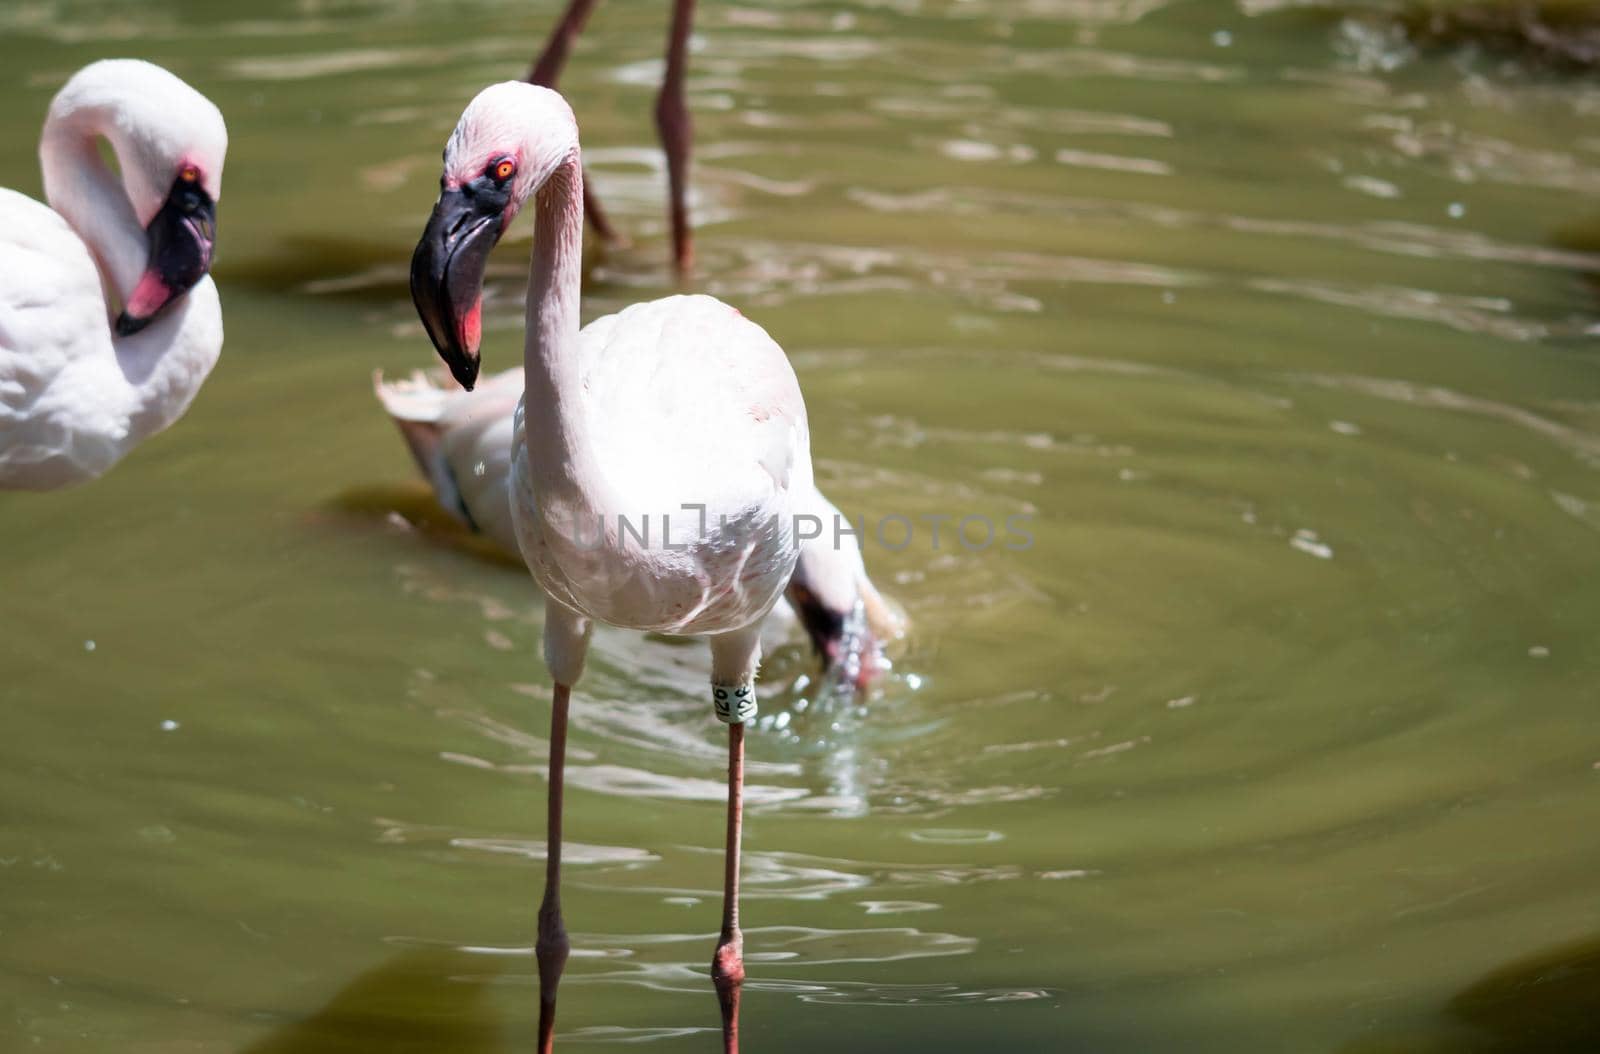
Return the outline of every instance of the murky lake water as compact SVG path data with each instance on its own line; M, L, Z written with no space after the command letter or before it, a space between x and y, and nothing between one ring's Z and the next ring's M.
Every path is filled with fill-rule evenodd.
M808 396L820 480L851 516L1030 516L1031 549L868 545L873 574L911 614L916 629L866 713L820 713L806 700L809 658L797 635L768 660L767 727L752 739L744 1027L749 1051L1410 1051L1595 1049L1600 978L1600 699L1600 377L1593 255L1573 247L1600 214L1600 83L1462 49L1416 54L1380 27L1274 4L1135 0L872 0L840 5L705 3L694 52L700 287L742 306L790 351ZM22 3L0 8L0 183L39 192L33 145L50 93L85 61L130 53L168 65L220 104L232 130L217 272L228 324L224 358L187 418L92 487L0 499L0 1032L5 1050L263 1052L531 1050L548 698L532 582L441 525L368 379L432 361L405 291L405 264L432 200L442 139L477 86L522 73L557 11L550 2ZM723 735L704 700L705 649L604 632L573 707L567 911L576 949L561 995L562 1044L643 1041L658 1050L711 1050L717 1009L705 974L718 917ZM602 6L563 81L582 122L592 177L635 247L594 258L584 317L668 292L660 168L650 120L667 5ZM526 234L495 257L486 366L517 362ZM1563 976L1530 1010L1524 980Z

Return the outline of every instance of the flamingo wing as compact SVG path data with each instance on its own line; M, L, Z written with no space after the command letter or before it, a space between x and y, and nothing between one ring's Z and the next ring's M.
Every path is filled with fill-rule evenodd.
M599 462L612 477L616 489L646 503L638 512L675 512L684 501L704 502L711 517L741 515L754 509L790 514L795 493L810 487L809 440L805 408L797 380L783 351L762 328L733 308L709 296L675 296L633 306L591 324L580 333L585 395Z

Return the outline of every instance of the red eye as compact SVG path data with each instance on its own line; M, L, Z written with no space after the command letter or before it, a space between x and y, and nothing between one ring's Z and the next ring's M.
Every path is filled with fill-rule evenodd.
M179 171L179 178L186 183L193 183L197 181L199 177L198 169L193 165L186 165Z
M493 166L492 171L496 179L503 181L510 178L515 173L515 165L513 161L509 159L502 159Z

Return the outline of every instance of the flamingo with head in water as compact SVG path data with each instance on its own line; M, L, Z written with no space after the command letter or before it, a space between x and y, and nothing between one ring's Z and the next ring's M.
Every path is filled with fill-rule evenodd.
M744 971L738 904L745 723L754 716L760 625L793 574L800 552L794 521L814 492L806 410L794 372L782 350L763 329L728 305L702 295L643 302L579 328L583 191L578 129L568 104L554 91L518 82L489 86L468 105L446 146L441 191L411 263L412 296L434 345L461 385L471 390L479 377L483 275L489 251L524 208L533 213L534 239L527 300L523 395L515 416L510 453L510 515L519 550L547 597L543 653L554 683L550 742L547 880L536 945L541 997L540 1050L552 1049L557 987L570 947L562 918L560 892L564 755L570 694L583 669L593 623L710 638L712 709L729 727L728 798L722 929L712 962L727 1051L737 1050L738 1006ZM636 531L647 515L663 532L641 539Z
M144 439L164 429L184 413L217 360L223 339L220 301L209 274L227 135L221 113L207 99L167 70L138 60L109 60L93 63L73 76L51 102L39 149L48 207L12 190L0 189L0 488L47 490L99 477ZM101 157L100 142L108 143L120 171L114 173ZM107 289L122 307L114 319Z

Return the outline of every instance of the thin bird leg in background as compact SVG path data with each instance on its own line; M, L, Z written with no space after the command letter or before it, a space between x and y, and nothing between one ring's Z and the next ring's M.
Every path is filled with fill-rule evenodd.
M536 952L540 983L539 1054L552 1052L557 988L571 947L562 919L560 899L560 874L564 765L570 686L557 683L554 687L550 736L547 833L547 873L545 893L539 912Z
M536 60L527 78L530 83L554 89L577 37L583 30L597 0L572 0L547 42L543 51Z
M667 161L669 181L671 225L675 268L680 277L686 275L693 266L692 233L689 226L686 206L692 127L685 101L685 79L687 67L687 45L692 26L695 0L674 0L673 14L669 37L665 75L656 106L655 118Z
M577 36L582 32L597 0L572 0L533 66L527 78L528 83L555 89ZM584 205L586 218L603 240L611 244L620 244L622 240L601 207L592 189L593 184L586 172L584 183Z
M712 962L712 975L721 1007L725 1054L737 1054L740 992L745 975L742 953L742 934L739 927L740 846L741 842L745 724L729 725L728 800L725 863L723 919L719 942Z

